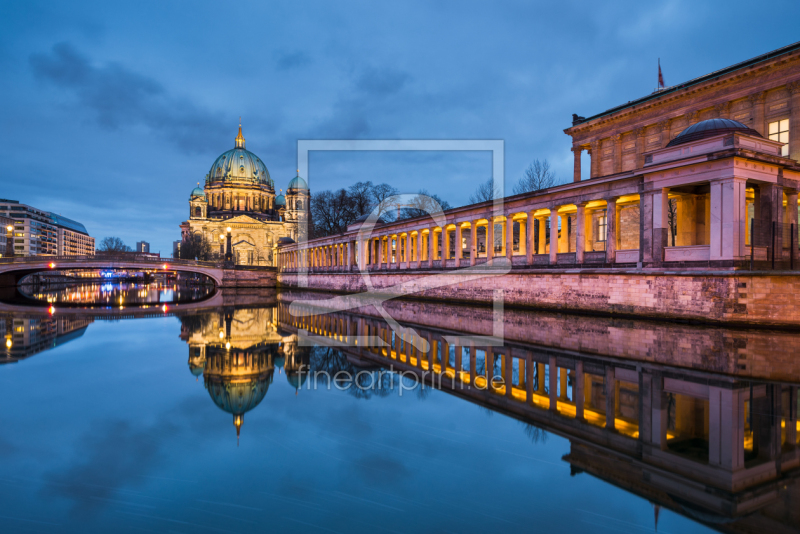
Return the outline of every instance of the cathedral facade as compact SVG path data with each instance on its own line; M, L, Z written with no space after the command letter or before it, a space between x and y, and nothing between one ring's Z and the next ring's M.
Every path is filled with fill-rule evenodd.
M209 242L214 253L224 256L227 232L231 233L233 259L237 264L270 266L274 264L274 252L280 239L298 241L298 234L305 231L310 199L310 194L306 181L298 175L290 181L285 195L276 193L274 183L263 161L245 148L245 142L240 125L234 148L223 153L213 163L201 189L199 182L189 197L189 219L180 225L183 242L197 234Z

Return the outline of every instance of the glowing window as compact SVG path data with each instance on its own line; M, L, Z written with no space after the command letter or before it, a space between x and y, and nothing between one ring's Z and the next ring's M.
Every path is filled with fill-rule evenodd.
M789 156L789 119L784 119L782 120L769 123L769 140L777 141L784 143L781 154L783 156Z

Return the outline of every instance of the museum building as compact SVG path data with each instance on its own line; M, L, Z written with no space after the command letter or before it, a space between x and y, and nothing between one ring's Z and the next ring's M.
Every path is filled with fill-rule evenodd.
M285 195L276 193L274 183L265 164L259 157L245 148L245 142L240 124L234 148L222 153L213 163L201 189L199 182L189 196L189 219L180 224L182 238L184 242L192 235L199 235L211 243L212 251L221 255L225 254L226 236L230 232L233 259L237 264L269 266L273 264L273 251L282 237L286 243L298 240L298 233L305 230L310 198L310 193L306 181L298 175L290 180Z
M572 125L564 131L571 137L575 164L573 182L533 192L447 210L437 222L426 216L378 225L366 235L356 223L340 235L280 247L279 266L283 272L363 270L445 269L490 263L499 256L508 260L513 268L603 268L712 269L793 268L798 260L798 193L800 179L800 42L665 89L589 117L573 116ZM587 150L591 158L589 172L581 168L581 154ZM293 284L289 277L280 278L284 283Z

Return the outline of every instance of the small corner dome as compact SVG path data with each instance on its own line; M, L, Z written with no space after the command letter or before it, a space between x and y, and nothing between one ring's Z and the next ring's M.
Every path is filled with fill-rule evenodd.
M690 126L684 130L668 143L666 147L671 147L715 136L727 133L738 132L757 137L763 137L758 132L742 123L733 120L717 118L702 121Z
M291 180L288 185L288 189L308 190L308 186L305 180L301 176L300 178L299 173Z
M201 199L205 199L206 197L203 189L199 187L199 185L193 189L190 196L190 199L200 198Z
M277 244L281 246L284 245L294 244L295 242L292 238L284 236L278 239Z
M275 206L278 207L285 207L286 205L286 200L284 195L280 194L275 199Z

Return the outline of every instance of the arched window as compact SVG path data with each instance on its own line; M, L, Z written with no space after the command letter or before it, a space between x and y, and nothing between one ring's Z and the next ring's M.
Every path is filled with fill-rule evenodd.
M303 204L302 200L298 200L297 203L297 208L298 210L302 210L303 208Z
M195 206L195 217L201 217L202 214L201 207L197 206L196 208Z

